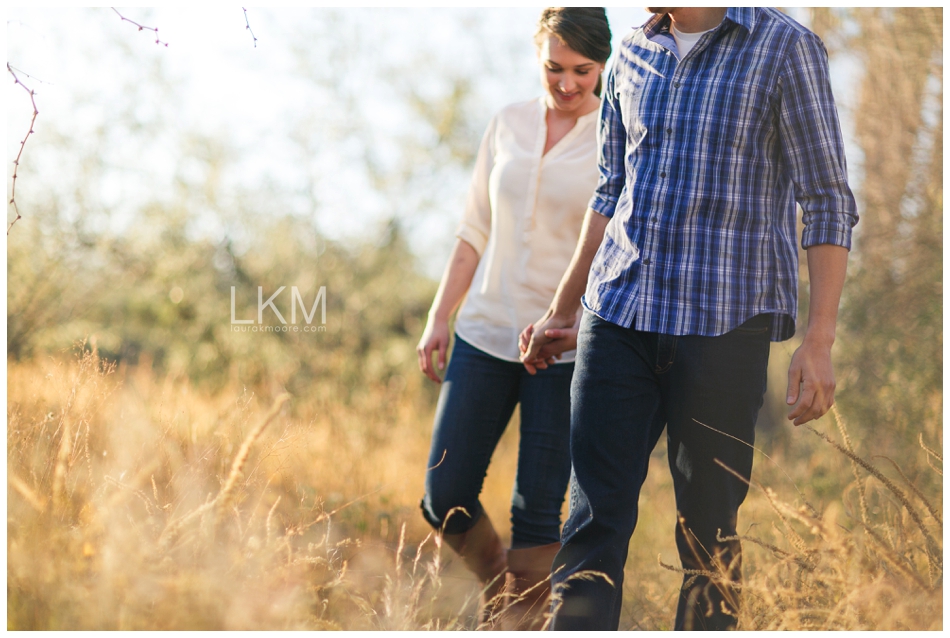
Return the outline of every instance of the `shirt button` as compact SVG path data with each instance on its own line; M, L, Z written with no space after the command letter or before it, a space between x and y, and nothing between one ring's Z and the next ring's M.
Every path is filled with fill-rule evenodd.
M648 258L644 258L643 263L645 265L650 265L651 261L650 262L650 258L646 257Z
M673 130L673 129L668 127L666 130L667 135L668 134L672 134Z
M674 82L674 87L676 88L680 88L680 82Z
M666 173L665 171L661 171L659 175L661 178L665 178L667 174Z

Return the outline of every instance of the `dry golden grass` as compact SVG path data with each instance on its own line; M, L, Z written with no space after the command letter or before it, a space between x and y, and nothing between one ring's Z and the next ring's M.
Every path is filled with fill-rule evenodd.
M443 554L418 512L432 413L415 380L371 390L359 407L343 407L324 388L311 399L281 397L265 402L238 386L216 396L201 395L183 378L158 378L146 367L116 370L88 352L72 360L43 360L8 364L8 629L471 629L478 591L475 582L447 552ZM942 518L939 495L928 495L890 465L876 464L855 453L847 435L837 444L799 431L799 448L757 459L753 485L739 518L745 550L742 629L942 629ZM664 449L657 449L642 497L641 520L630 546L621 628L665 629L671 626L680 581L673 541L674 511ZM495 522L505 521L518 439L513 427L503 438L486 483L484 503ZM806 490L817 463L830 464L842 483L837 498L810 506L794 485ZM941 441L921 442L921 466L939 472ZM790 466L802 468L795 479L784 473Z

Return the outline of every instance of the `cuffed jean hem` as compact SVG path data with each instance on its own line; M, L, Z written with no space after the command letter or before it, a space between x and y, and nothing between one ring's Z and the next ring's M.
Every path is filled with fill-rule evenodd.
M449 512L443 521L431 511L431 505L427 504L428 496L420 500L420 508L424 519L437 531L447 534L460 534L466 532L475 525L484 512L484 509L479 502L473 512L461 507Z

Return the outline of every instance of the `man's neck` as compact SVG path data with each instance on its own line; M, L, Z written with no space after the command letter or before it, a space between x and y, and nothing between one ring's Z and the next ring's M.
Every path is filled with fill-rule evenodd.
M714 28L721 23L726 13L726 8L687 8L682 7L669 10L669 14L673 23L677 30L683 33L695 33L709 30Z

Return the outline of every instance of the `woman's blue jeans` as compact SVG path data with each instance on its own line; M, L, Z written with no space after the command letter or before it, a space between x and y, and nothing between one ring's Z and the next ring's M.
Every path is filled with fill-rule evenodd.
M557 364L530 376L522 364L498 359L472 346L456 335L454 348L440 392L425 483L426 494L422 502L423 515L432 526L450 534L466 532L484 513L479 497L492 454L516 407L520 402L520 439L517 473L511 504L512 547L516 549L559 542L560 536L561 510L570 476L569 436L570 426L570 386L574 363Z
M650 455L665 427L679 521L671 522L683 568L694 572L685 574L677 611L675 629L733 629L738 605L738 589L730 585L741 580L740 545L736 537L737 511L747 493L752 466L755 419L763 401L770 344L770 315L759 315L722 336L672 336L623 328L585 311L578 336L578 354L572 388L571 458L573 463L570 512L562 537L563 545L554 562L553 587L563 597L552 626L559 630L617 630L620 616L624 570L630 538L637 523L640 489L646 477ZM576 577L581 572L596 572L608 576L585 579ZM722 574L724 578L712 579L698 572Z

